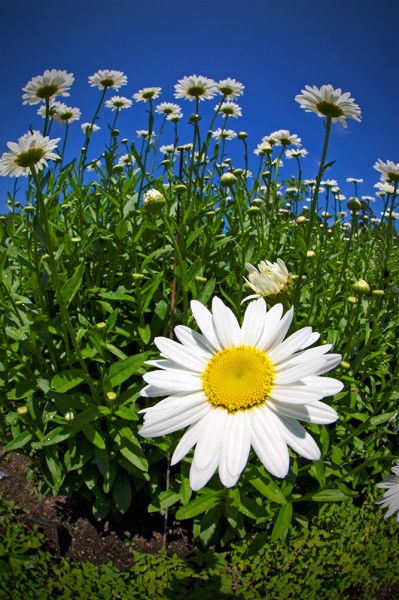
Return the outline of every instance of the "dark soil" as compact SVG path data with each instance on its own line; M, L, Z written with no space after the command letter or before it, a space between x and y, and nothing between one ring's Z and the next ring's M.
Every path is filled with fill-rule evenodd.
M96 565L103 564L112 561L115 566L122 570L128 570L133 563L132 546L126 544L127 539L132 543L135 550L145 553L158 553L163 546L163 517L156 513L148 514L146 506L136 504L124 517L122 521L96 521L92 515L90 504L85 498L74 496L70 498L63 496L49 496L41 501L32 483L27 480L26 473L30 461L26 456L11 452L1 464L1 470L6 473L6 477L0 479L0 492L4 499L14 501L23 512L23 518L28 526L37 525L48 537L51 551L57 556L67 557L74 561L89 561ZM167 549L169 554L176 554L183 559L188 557L192 550L191 541L179 523L171 523L167 533Z

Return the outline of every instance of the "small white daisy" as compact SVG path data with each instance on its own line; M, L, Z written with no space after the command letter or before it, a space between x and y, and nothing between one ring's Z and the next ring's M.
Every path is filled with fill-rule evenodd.
M243 91L245 87L244 85L232 78L226 78L228 79L221 80L215 85L219 93L223 95L226 98L232 99L237 97L243 94Z
M122 166L134 166L132 165L136 162L135 161L134 157L130 154L126 154L128 153L125 154L119 157L117 164L117 165Z
M191 75L193 76L186 76L179 80L177 84L175 84L175 98L183 98L191 101L195 100L210 99L214 97L217 92L216 83L214 80L203 76Z
M296 96L295 99L306 112L313 112L320 117L331 117L332 124L338 121L345 127L347 127L346 118L350 118L360 122L361 120L361 109L350 96L350 91L342 94L341 89L334 89L331 84L326 85L322 85L320 89L315 86L306 86L302 93Z
M359 178L356 178L350 177L345 180L349 183L354 183L356 184L363 183L363 179Z
M378 189L378 190L384 194L393 194L394 192L394 186L391 184L387 182L379 182L373 185L375 186L372 186Z
M395 164L394 162L389 160L384 163L381 159L377 159L379 160L374 164L374 168L381 173L381 177L382 181L390 183L399 182L399 163Z
M155 343L161 353L162 359L148 362L157 369L144 375L147 385L140 394L148 398L167 396L161 402L144 410L144 424L139 433L144 437L158 437L189 427L175 449L171 463L176 464L196 445L190 471L190 487L197 491L207 483L218 468L221 483L228 488L235 485L246 465L252 447L266 469L274 476L284 478L289 470L289 457L288 446L305 458L317 461L320 457L320 450L309 433L299 424L298 420L320 424L332 423L338 418L337 411L320 401L325 397L338 393L343 387L342 383L332 378L320 376L338 365L341 359L339 354L328 354L331 344L310 348L319 338L319 334L313 333L311 327L304 327L284 340L293 318L293 308L283 316L283 305L277 304L268 313L265 300L259 299L248 304L241 328L233 312L216 296L212 304L212 313L198 301L191 301L191 309L202 334L182 325L175 327L175 334L180 343L164 337L155 337Z
M288 149L285 151L285 155L287 159L304 157L307 156L308 152L306 149L302 148L303 149Z
M131 107L133 102L129 99L123 96L113 96L105 102L105 106L113 111L118 111L122 109L127 109Z
M92 124L88 122L86 122L81 124L81 128L83 132L85 134L91 130L93 132L99 131L101 128L101 127L95 124Z
M50 101L49 106L48 113L51 118L60 110L67 106L62 102L58 101ZM46 105L41 105L37 111L37 114L45 119L47 110Z
M237 118L242 116L242 110L240 106L236 103L235 102L227 101L228 102L223 102L220 107L218 106L215 107L215 111L219 109L220 114L224 116L225 117L232 117Z
M396 519L399 524L399 461L396 461L396 465L392 467L393 475L388 475L384 481L377 484L377 487L382 488L387 490L380 499L375 502L381 505L382 508L389 508L384 518L388 518L397 512Z
M145 102L158 98L161 92L162 88L158 87L145 87L133 95L133 99L139 102L139 101L143 101Z
M295 134L291 134L290 131L281 129L274 132L268 136L268 140L270 144L271 138L277 146L281 145L286 146L290 145L299 146L301 145L301 139Z
M272 145L267 141L265 140L260 143L259 143L253 153L259 156L270 156L273 150L273 149Z
M181 107L177 104L170 102L161 102L160 104L156 106L155 111L155 112L159 114L163 114L168 117L175 115L180 115L181 113Z
M32 78L23 89L26 93L22 95L23 100L23 104L29 104L34 105L58 96L70 96L68 91L74 80L74 75L64 70L59 70L53 69L51 70L45 70L43 74Z
M246 263L246 267L249 273L248 278L243 278L256 294L244 298L243 302L250 299L263 297L266 298L280 295L285 293L289 288L292 280L289 272L284 262L278 257L277 262L273 263L269 261L262 261L258 264L258 268L254 267L251 263ZM298 192L297 187L291 191Z
M175 146L172 144L168 144L166 145L162 145L159 150L162 154L167 155L174 154L175 152Z
M76 108L69 107L65 105L61 106L63 107L59 107L53 116L54 121L56 121L61 124L67 123L68 124L81 118L81 113L80 109Z
M148 139L150 136L150 132L147 130L136 130L137 135L139 138ZM155 137L155 133L153 132L151 132L151 138Z
M50 140L49 136L44 136L38 131L33 131L25 134L19 138L17 143L8 141L7 145L10 151L3 154L0 160L0 175L13 177L26 176L31 174L30 167L35 167L36 170L40 170L47 165L47 160L59 160L59 155L52 151L56 149L59 138Z
M219 128L214 131L211 132L212 138L215 139L219 140L223 139L227 140L231 140L238 136L237 135L237 134L234 130L226 129Z
M96 87L100 90L111 88L118 92L120 87L127 84L127 76L123 72L115 70L110 70L107 69L103 70L98 71L88 78L89 83L91 87Z

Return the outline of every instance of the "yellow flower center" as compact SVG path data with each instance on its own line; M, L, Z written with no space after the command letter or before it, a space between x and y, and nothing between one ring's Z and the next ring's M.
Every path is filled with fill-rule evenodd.
M46 84L48 85L44 85L37 90L36 94L38 98L43 99L49 98L53 96L57 93L59 88L56 84Z
M114 85L115 84L115 80L111 78L106 78L102 80L101 79L100 84L104 87L110 87Z
M252 346L241 345L221 350L211 358L202 374L203 389L210 403L217 407L222 407L233 413L239 410L245 410L264 403L268 398L273 385L275 372L272 362L264 352Z
M206 93L206 89L202 86L198 85L199 86L192 85L194 86L190 86L187 90L187 94L193 97L199 97L205 94Z
M45 151L41 148L32 148L28 150L19 154L15 159L15 163L20 167L26 168L39 162L43 158L45 157Z
M336 118L344 115L344 111L337 105L333 103L325 101L321 101L316 106L320 113L321 113L326 116L329 116L333 118Z

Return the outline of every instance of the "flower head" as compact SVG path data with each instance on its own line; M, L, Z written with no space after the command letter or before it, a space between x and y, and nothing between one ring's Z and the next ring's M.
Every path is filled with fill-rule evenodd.
M100 90L111 88L117 91L120 87L127 84L127 76L125 76L123 72L114 70L104 69L106 70L100 70L88 78L89 83L91 87L96 87Z
M91 131L92 132L100 131L101 127L93 123L86 122L81 124L81 128L84 134L85 133L86 134Z
M50 140L49 136L44 136L38 131L33 131L25 134L19 138L17 143L8 141L7 146L12 151L3 153L0 162L0 175L4 176L8 175L12 177L26 176L31 173L30 167L35 167L37 171L48 165L46 160L57 160L60 156L53 152L61 138Z
M397 512L396 519L399 524L399 461L396 461L396 465L392 467L393 475L388 475L385 480L376 486L380 488L386 489L383 495L376 503L381 505L382 508L389 508L384 518L388 518Z
M219 110L220 114L224 116L224 117L228 117L230 116L236 118L240 117L242 116L242 112L241 108L237 103L229 101L226 101L221 104L220 108L216 105L215 110Z
M381 173L381 178L383 182L392 183L399 183L399 163L395 164L394 162L389 160L384 163L381 159L377 159L379 160L374 164L374 168Z
M155 189L150 189L145 192L143 200L144 207L151 212L156 211L161 208L166 204L166 200L163 194L159 191Z
M67 106L62 102L53 100L49 103L48 114L50 118L53 118L58 111L62 109ZM38 115L44 118L46 117L47 109L46 105L42 105L38 108L37 113Z
M74 80L74 76L70 73L64 70L59 70L53 69L51 70L45 70L43 74L32 78L23 89L26 93L22 95L23 100L23 104L29 104L34 105L56 97L57 96L70 96L68 91Z
M113 111L130 108L132 105L132 101L129 99L123 96L113 96L105 102L105 106Z
M294 98L306 112L314 112L320 117L331 117L331 121L334 123L338 121L345 127L347 126L345 119L350 118L360 122L361 120L361 110L359 106L354 103L354 99L350 97L350 91L342 94L340 89L335 90L330 84L322 85L320 89L315 86L306 86L302 93Z
M243 91L245 87L244 85L232 78L228 78L220 81L216 85L216 90L226 98L233 99L243 94Z
M134 166L132 165L136 162L135 161L134 157L130 154L126 153L119 157L117 164L119 166Z
M245 300L262 297L266 298L279 296L287 291L292 281L288 270L285 264L281 259L277 259L277 262L273 263L269 261L262 261L258 264L258 268L247 262L246 267L249 272L248 279L244 279L256 294L249 296L243 300Z
M162 88L158 87L147 87L140 90L136 93L133 95L133 99L137 101L142 101L147 102L154 99L158 98L161 92Z
M320 377L340 363L341 355L328 353L332 346L325 345L309 349L320 337L309 326L301 329L283 341L293 318L293 309L284 315L282 305L275 305L268 313L264 299L259 299L249 304L241 327L233 313L219 298L214 297L211 312L198 301L191 301L191 308L202 334L180 324L174 330L179 343L163 337L156 338L155 342L163 358L148 362L157 369L143 376L147 384L140 395L150 398L161 396L167 397L152 407L144 409L144 424L139 433L145 438L166 435L189 426L172 455L172 465L177 463L196 445L190 472L190 484L193 490L203 488L218 468L221 483L228 488L235 485L246 465L252 447L266 469L274 476L284 478L289 471L289 457L288 446L307 459L316 460L320 458L320 451L310 434L299 424L298 420L321 424L333 423L338 417L335 410L321 402L322 398L339 392L343 386L338 380Z
M287 130L277 130L268 136L269 143L271 138L276 146L282 145L285 147L290 145L299 146L301 145L301 139L296 134L292 134Z
M307 156L308 152L305 148L300 148L302 149L288 149L285 151L285 155L287 159L304 157Z
M183 98L191 101L193 100L210 99L214 97L217 92L216 83L214 80L203 76L191 75L193 76L186 76L179 80L177 84L175 84L175 98Z
M234 130L226 129L219 128L214 131L211 132L212 138L215 139L219 140L223 139L227 140L231 140L238 136L237 135L237 134Z
M54 120L61 124L67 123L68 124L72 122L80 119L81 113L80 109L76 108L69 107L61 102L62 105L58 107L56 111L53 116Z
M160 104L156 106L155 111L156 113L160 114L164 114L169 120L173 117L178 115L179 117L183 116L181 114L181 107L177 104L169 102L161 102Z

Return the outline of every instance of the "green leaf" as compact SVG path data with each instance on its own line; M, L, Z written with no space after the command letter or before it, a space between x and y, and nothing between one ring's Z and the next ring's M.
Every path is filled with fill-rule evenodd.
M84 272L85 268L85 263L86 262L82 261L77 268L71 278L64 283L61 289L61 296L68 307L72 300L81 286Z
M87 424L83 426L83 431L89 441L95 446L96 446L101 449L105 449L106 445L104 439L97 429L88 424Z
M220 497L218 492L203 494L191 501L186 505L182 507L177 511L176 516L177 520L182 520L195 517L218 505L220 502Z
M126 221L122 220L117 223L116 230L115 229L116 237L120 240L122 240L126 235L128 231L128 227Z
M179 494L172 490L168 490L160 493L159 498L154 499L154 500L148 507L148 511L149 513L153 512L157 512L164 509L168 508L174 504L179 500Z
M72 435L72 431L66 431L65 426L59 426L54 429L43 437L38 444L38 447L49 446L58 443L67 439Z
M85 380L85 374L81 370L77 369L73 369L69 370L63 371L53 377L51 381L51 387L57 392L63 393L75 387Z
M29 431L25 431L17 436L12 440L8 443L4 449L5 452L13 451L20 448L24 447L27 443L31 441L32 437L32 435Z
M385 413L378 415L375 416L370 419L370 423L373 425L379 425L388 421L397 414L397 411L392 411L394 412Z
M123 471L119 471L115 479L112 490L113 490L113 498L116 506L121 513L125 513L128 509L130 505L131 501L131 488L129 478Z
M201 258L197 256L197 258L194 262L184 274L182 281L182 285L183 289L187 289L192 281L200 272L202 268Z
M283 538L291 523L292 518L293 514L293 509L292 504L284 504L280 509L278 513L276 521L275 521L271 535L271 540L276 541L279 539Z
M148 344L151 338L151 330L149 324L146 324L145 327L138 327L138 330L140 337L144 343L144 344Z
M217 279L213 278L212 279L208 281L203 290L198 294L196 299L201 302L201 303L206 304L213 293L216 285L216 280Z
M134 374L137 374L138 370L143 366L148 356L148 353L143 353L138 355L134 355L122 360L112 364L109 371L109 377L113 388L114 388L126 381L130 377Z
M259 478L255 478L250 480L251 485L259 492L270 500L277 503L282 504L286 504L287 500L277 485L272 481L267 484Z
M339 489L325 489L312 493L308 494L300 500L312 500L318 502L337 502L349 499L349 496Z

